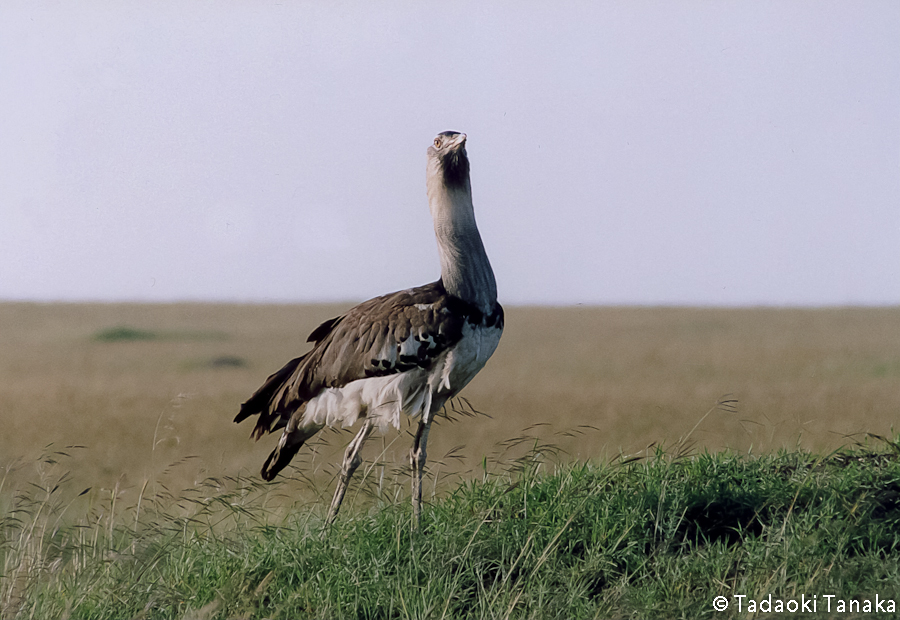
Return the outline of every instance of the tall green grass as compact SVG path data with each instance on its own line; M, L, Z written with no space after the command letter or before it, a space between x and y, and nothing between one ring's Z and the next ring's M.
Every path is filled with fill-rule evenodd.
M405 475L361 486L365 490L329 530L322 525L327 501L288 502L299 479L266 486L250 479L208 479L187 491L175 493L148 483L135 506L118 506L116 490L72 489L63 472L67 451L51 452L35 465L38 477L27 487L0 490L3 505L0 520L0 614L4 618L132 619L341 618L739 618L735 596L784 599L818 596L818 618L824 617L824 595L844 600L892 599L900 603L900 443L883 440L822 455L798 451L758 456L727 452L690 454L681 445L607 463L551 464L542 445L497 472L488 472L438 493L424 511L421 531L411 531ZM712 609L714 597L725 596L731 605L724 612Z

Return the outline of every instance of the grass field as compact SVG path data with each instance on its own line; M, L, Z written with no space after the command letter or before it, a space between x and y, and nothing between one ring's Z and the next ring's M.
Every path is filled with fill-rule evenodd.
M332 529L323 527L324 504L269 505L271 494L285 492L290 480L264 486L250 479L210 480L181 495L146 495L138 505L116 507L116 497L92 491L89 505L76 519L66 518L65 481L56 478L67 458L48 454L43 461L49 475L0 516L0 617L12 619L60 619L283 620L348 618L447 619L734 618L759 617L842 618L896 617L900 594L900 444L882 439L869 446L818 456L798 451L752 457L729 452L684 454L656 451L643 458L553 467L535 450L516 468L459 484L426 505L421 532L410 531L411 510L405 498L382 497L346 512Z
M790 597L813 592L851 597L900 595L889 587L900 577L897 447L892 426L900 408L900 309L509 308L505 337L490 364L463 393L478 413L439 421L430 442L425 537L410 537L408 500L408 429L371 440L337 528L320 539L322 515L349 431L324 432L277 484L263 484L256 474L276 437L250 442L248 426L230 422L242 401L279 365L306 350L305 336L344 306L0 304L0 561L0 618L359 618L739 617L734 611L712 614L712 596L739 594ZM867 439L866 432L887 436L862 452L829 452Z

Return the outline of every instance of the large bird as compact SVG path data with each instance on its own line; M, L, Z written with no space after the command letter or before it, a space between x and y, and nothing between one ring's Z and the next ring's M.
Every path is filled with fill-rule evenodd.
M279 442L262 467L261 476L271 481L290 461L305 442L326 425L348 427L362 418L363 426L347 448L327 522L335 520L352 475L361 462L360 449L375 427L400 427L402 414L419 419L411 453L413 524L418 525L421 512L421 488L429 429L436 413L480 371L498 346L504 323L503 308L498 304L495 278L476 225L473 206L465 134L446 130L437 136L427 151L427 194L440 256L441 276L436 282L371 299L320 325L307 339L315 345L307 354L292 360L271 376L242 406L235 423L258 414L252 436L258 439L265 433L283 429Z

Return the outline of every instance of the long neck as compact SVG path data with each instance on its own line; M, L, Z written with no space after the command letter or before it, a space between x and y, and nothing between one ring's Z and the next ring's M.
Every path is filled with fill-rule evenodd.
M475 221L470 184L468 177L463 184L448 188L439 175L429 175L428 195L440 257L442 281L447 292L476 305L486 313L491 311L497 299L496 281Z

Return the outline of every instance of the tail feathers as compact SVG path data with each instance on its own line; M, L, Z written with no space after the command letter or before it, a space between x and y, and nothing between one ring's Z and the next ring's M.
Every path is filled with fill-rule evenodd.
M320 425L311 427L285 431L276 446L263 465L261 472L262 478L267 481L273 480L290 462L307 440L322 428Z
M261 473L262 478L267 481L273 480L281 470L287 466L293 457L299 450L302 444L283 448L279 445L274 449L265 462L262 468Z
M258 440L261 436L284 426L287 422L287 418L282 419L285 415L289 418L290 412L281 412L276 401L283 388L290 380L306 356L293 359L281 369L268 377L265 383L242 405L239 413L234 417L234 422L238 423L253 415L259 414L259 418L250 436Z

